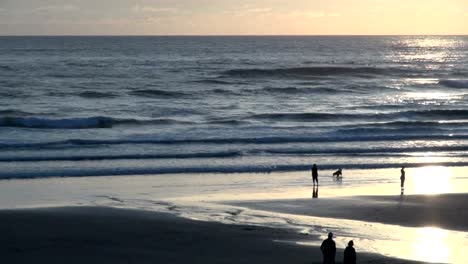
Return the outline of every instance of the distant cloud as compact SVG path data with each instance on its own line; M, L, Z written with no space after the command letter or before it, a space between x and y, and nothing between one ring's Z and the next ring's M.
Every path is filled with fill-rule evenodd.
M230 14L236 16L251 16L253 15L258 16L263 15L267 15L272 13L273 9L268 7L253 7L246 5L245 5L239 9L225 11L224 13L226 14Z
M44 6L34 9L35 12L43 13L56 12L72 12L81 10L77 7L72 5L53 5L51 6Z
M77 19L79 20L71 19L51 19L47 21L47 24L74 25L125 25L134 24L138 22L133 19L123 18L100 18L98 19Z
M339 17L342 15L339 13L332 12L316 11L294 11L287 14L288 17L297 18L301 17L304 18L315 18L334 17Z
M178 11L178 9L176 8L166 7L162 7L144 6L136 5L132 7L132 11L136 13L174 13Z
M247 13L267 13L273 10L271 9L273 8L251 8L253 9L248 9L243 12Z
M466 10L462 10L464 9L457 8L455 11L456 14L465 15L463 16L468 16L468 9Z

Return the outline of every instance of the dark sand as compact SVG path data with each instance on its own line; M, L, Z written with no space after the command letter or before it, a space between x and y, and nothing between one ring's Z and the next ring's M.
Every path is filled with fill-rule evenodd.
M268 263L321 263L321 255L318 247L302 246L294 244L273 242L276 240L317 240L317 237L302 235L286 230L195 221L185 219L170 215L144 211L95 207L66 207L58 208L4 210L0 211L0 253L1 263L42 263L79 264L108 263L116 264L123 263ZM382 256L358 253L359 263L387 264L394 263L417 263L408 261L388 258ZM338 249L337 260L342 260L342 250Z
M263 201L234 203L230 203L237 205L255 209L279 212L283 213L335 218L356 220L360 220L368 222L377 222L404 226L415 227L435 226L443 228L464 231L468 230L468 194L444 194L440 195L378 196L371 196L332 198L306 199Z

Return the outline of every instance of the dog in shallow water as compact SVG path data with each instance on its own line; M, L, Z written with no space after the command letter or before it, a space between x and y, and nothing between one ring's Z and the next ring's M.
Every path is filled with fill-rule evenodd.
M342 177L342 169L341 168L339 169L333 173L333 176L336 176L338 179L338 177Z

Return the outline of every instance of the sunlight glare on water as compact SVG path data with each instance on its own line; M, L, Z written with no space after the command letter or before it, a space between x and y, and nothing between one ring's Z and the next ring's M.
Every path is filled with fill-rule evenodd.
M411 177L414 190L414 194L433 194L448 193L451 191L451 187L449 179L452 175L453 171L446 167L433 167L431 166L429 167L416 168L412 173Z

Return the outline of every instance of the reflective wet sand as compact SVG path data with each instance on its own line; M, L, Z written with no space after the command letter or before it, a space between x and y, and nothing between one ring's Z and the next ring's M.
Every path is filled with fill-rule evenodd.
M248 224L292 229L310 235L299 241L281 241L288 243L315 245L321 242L314 237L326 235L330 230L335 233L338 247L343 249L349 239L354 239L358 252L371 252L411 260L448 263L463 263L468 258L466 225L457 226L457 222L464 222L464 213L468 189L467 167L427 167L423 168L407 168L404 193L401 197L399 168L374 170L344 170L342 179L331 177L332 171L319 171L319 187L315 196L309 172L258 174L210 174L138 176L34 179L26 180L9 180L0 182L0 208L19 208L87 205L132 208L172 213L192 219L237 224ZM422 211L439 221L439 226L423 222ZM394 212L400 205L407 216L406 222L396 218ZM433 202L439 198L448 199L439 204ZM332 214L340 210L341 214Z

